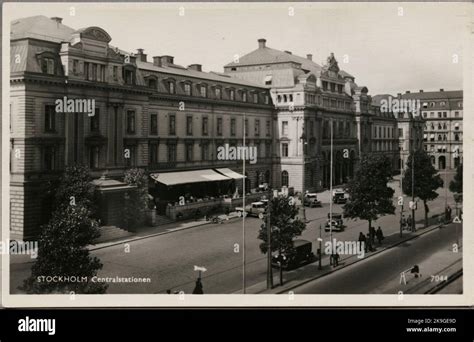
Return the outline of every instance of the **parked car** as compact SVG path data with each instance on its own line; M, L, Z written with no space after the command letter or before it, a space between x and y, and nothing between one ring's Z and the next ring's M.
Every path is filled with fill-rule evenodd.
M344 204L347 202L349 195L344 190L340 189L336 189L334 190L333 191L333 195L332 197L333 203L340 204Z
M331 224L332 226L332 231L343 231L345 226L344 227L343 220L343 215L340 213L333 213L332 216L332 221L329 212L327 221L325 225L325 231L330 231L331 229Z
M282 255L272 257L272 266L278 268L280 267L280 262L282 268L288 270L294 269L313 262L317 259L312 251L312 243L309 241L300 239L293 241L294 252L289 255L282 253Z
M258 202L254 202L244 208L248 216L253 216L258 217L260 213L265 213L267 207L265 203L264 203L260 201ZM241 214L244 210L243 207L236 207L236 211Z
M322 204L320 200L319 201L316 193L306 193L304 197L304 204L305 206L314 207L322 207Z

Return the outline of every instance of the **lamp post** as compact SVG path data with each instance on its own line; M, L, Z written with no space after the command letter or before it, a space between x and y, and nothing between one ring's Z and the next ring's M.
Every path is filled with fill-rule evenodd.
M317 239L319 243L318 258L318 269L321 270L322 268L322 233L322 227L320 223L319 230L319 238Z
M333 122L331 118L330 123L330 210L329 215L330 237L330 241L332 244L332 228L333 224L332 219L332 209L333 197L332 199L333 193ZM331 254L330 263L332 266L333 254L333 247L331 250Z
M305 224L306 222L306 217L304 201L305 189L305 173L306 175L305 168L305 152L306 138L304 128L304 121L303 119L302 128L302 134L300 138L303 143L302 158L302 188L300 196L300 200L302 219Z
M412 194L412 232L416 232L415 213L415 205L414 186L414 174L415 160L414 156L415 152L415 150L413 147L412 158L412 182L411 186Z

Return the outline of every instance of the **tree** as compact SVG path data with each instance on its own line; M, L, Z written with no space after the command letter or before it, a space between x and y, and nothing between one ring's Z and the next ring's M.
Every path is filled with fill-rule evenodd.
M413 195L423 201L425 212L425 228L428 224L428 218L429 208L427 202L436 199L438 196L437 189L443 186L443 182L437 171L433 166L429 155L424 150L417 150L419 151L412 152L409 157L407 163L407 168L403 177L403 192L407 195L412 196L412 177L414 178ZM414 168L413 165L413 158L414 160ZM414 173L412 174L412 168Z
M453 180L450 182L449 186L449 190L454 193L458 193L458 194L463 192L463 165L459 164L456 170L456 173Z
M89 175L86 168L79 166L65 168L66 169L60 180L55 200L55 208L50 221L42 227L38 242L38 257L32 268L31 276L25 280L22 289L28 293L70 293L70 292L87 294L96 293L105 293L107 285L101 283L93 282L93 278L102 267L99 259L90 255L87 246L100 236L98 221L93 218L93 210L94 186L90 183Z
M348 184L349 201L343 207L345 217L356 219L367 220L370 231L372 221L377 220L378 217L389 214L394 214L395 210L393 203L393 198L394 190L387 185L392 176L392 169L390 160L384 155L380 156L368 154L362 157L360 162L360 166L356 172L355 176Z
M124 182L128 184L136 187L137 188L127 191L124 195L125 202L124 204L123 217L125 226L129 229L133 228L144 220L145 215L145 211L148 207L148 203L149 199L148 194L148 177L146 173L143 169L133 168L132 169L126 170L124 176Z
M271 234L271 252L278 251L279 255L291 256L294 252L293 239L296 237L301 235L306 228L306 224L297 217L299 210L292 197L288 198L282 196L271 198L271 212L270 216ZM266 224L262 224L260 231L259 229L258 239L262 240L259 246L262 253L264 254L268 253L268 245L267 230L268 228ZM282 281L282 270L280 267L280 281Z

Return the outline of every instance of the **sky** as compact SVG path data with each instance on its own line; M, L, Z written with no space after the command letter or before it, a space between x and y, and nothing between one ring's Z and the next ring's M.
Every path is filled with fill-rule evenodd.
M313 54L313 60L320 64L324 63L328 55L333 51L340 67L355 76L357 84L367 87L372 95L386 93L395 94L409 90L463 89L463 56L469 30L468 26L469 12L468 3L203 3L90 4L38 4L6 3L3 11L7 21L29 16L40 15L63 18L63 24L77 29L90 26L98 26L107 31L112 38L111 45L135 53L137 48L144 48L150 62L155 55L173 55L176 63L185 66L195 63L202 64L204 71L223 71L223 66L233 60L235 55L241 56L256 49L258 38L266 38L268 47L283 50L288 50L297 55Z

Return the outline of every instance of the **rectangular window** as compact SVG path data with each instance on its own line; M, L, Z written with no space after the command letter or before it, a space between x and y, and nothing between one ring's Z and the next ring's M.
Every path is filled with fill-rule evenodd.
M202 135L207 136L208 134L208 119L207 117L203 117L202 122Z
M217 118L217 135L222 136L223 132L223 126L222 128L223 123L222 118Z
M282 157L288 157L288 144L286 143L282 143Z
M168 83L169 89L169 93L171 94L175 94L175 84L174 82L170 82Z
M113 66L113 78L116 82L118 79L118 66Z
M91 146L89 152L89 167L92 169L97 169L99 168L100 148L99 146Z
M268 120L266 122L266 136L270 136L271 134L271 122L272 121Z
M269 104L269 96L267 95L265 95L265 104Z
M73 74L76 75L78 74L79 65L79 61L75 59L73 61Z
M217 99L221 99L221 89L219 88L215 88L215 96Z
M56 119L55 121L56 116L55 107L54 105L46 105L45 108L45 132L55 132L56 130L56 125L55 127Z
M201 161L202 159L204 161L209 160L209 145L208 143L205 143L201 144Z
M135 150L135 146L125 146L125 151L128 152L128 157L126 152L125 157L125 162L126 166L135 166L135 157L136 155Z
M311 137L315 136L314 135L314 123L313 121L309 121L309 132Z
M244 124L245 132L245 136L248 136L249 127L248 126L248 119L245 119Z
M56 166L56 148L53 146L45 146L43 150L43 160L44 168L46 171L50 171L55 170Z
M54 59L50 58L44 58L42 61L41 66L42 64L42 72L48 74L53 75L55 74L55 70Z
M125 83L129 85L133 85L133 72L130 70L125 70Z
M150 117L150 134L157 135L158 133L158 115L156 114L151 114Z
M158 162L158 145L157 143L153 143L149 145L149 164L152 165L157 164Z
M86 80L89 80L89 70L90 66L88 62L84 62L84 75Z
M95 108L95 111L94 116L90 117L90 131L93 132L100 132L100 110L99 108Z
M127 113L127 133L130 134L134 134L135 132L135 111L131 110L128 110Z
M258 94L254 93L253 96L253 101L254 103L258 103Z
M203 98L207 97L207 86L203 85L201 85L200 88L200 93L201 97L205 97Z
M459 117L459 113L457 110L455 113L455 117Z
M168 144L168 162L176 162L176 157L177 153L176 144Z
M97 78L97 64L93 63L91 64L92 68L91 75L91 80L95 81Z
M254 126L255 133L254 131L255 135L255 136L259 136L260 134L260 121L259 119L255 119L255 128Z
M176 116L173 114L169 114L169 135L175 135L176 133Z
M234 90L230 90L229 93L230 100L235 100L235 92Z
M186 134L188 135L192 135L193 133L193 120L192 116L187 116L186 119Z
M235 136L236 134L236 120L235 118L231 118L231 122L230 131L231 136Z
M242 100L243 102L247 102L247 93L248 92L244 91L242 93Z
M265 157L269 158L270 156L271 158L271 145L270 143L266 143L265 146Z
M288 121L283 121L282 124L282 134L283 136L287 136L288 134Z
M185 95L190 96L191 96L191 84L187 83L185 83L184 87Z
M188 144L186 144L186 161L188 162L193 161L193 153L194 145L190 143Z
M398 129L398 134L399 138L403 138L403 129L401 128Z

